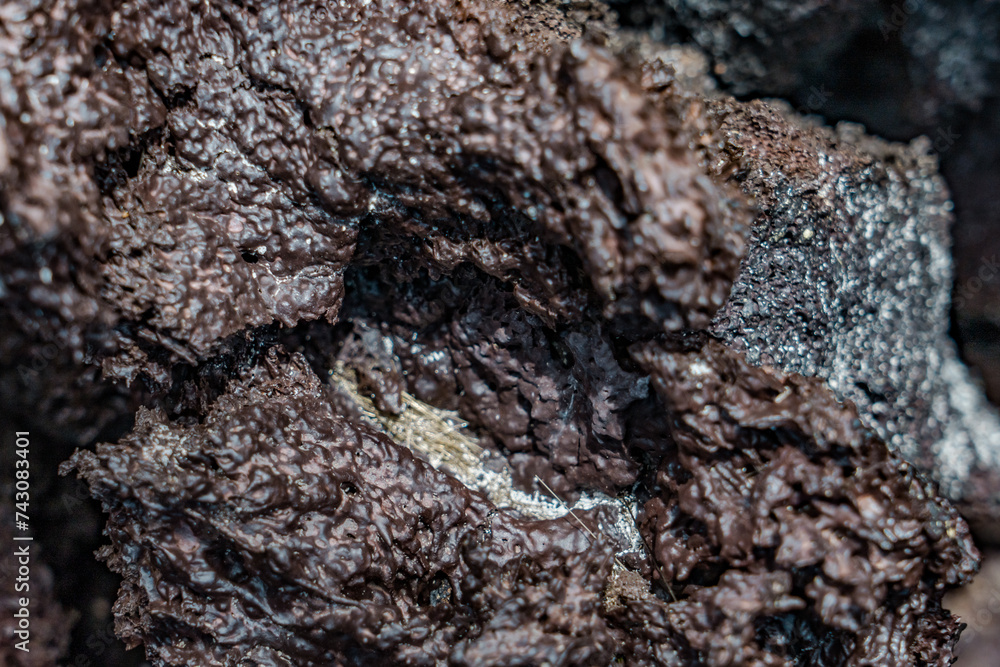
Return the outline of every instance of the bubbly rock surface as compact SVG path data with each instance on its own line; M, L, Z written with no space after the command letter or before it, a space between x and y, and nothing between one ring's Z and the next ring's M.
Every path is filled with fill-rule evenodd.
M680 348L662 341L640 345L634 353L676 415L659 468L646 481L641 523L652 551L630 560L632 572L613 562L615 546L569 520L531 521L495 507L382 434L336 415L324 387L302 358L271 350L261 364L219 398L201 425L172 425L161 412L140 411L134 432L117 443L77 453L68 465L84 476L110 516L107 532L112 544L100 554L124 578L117 609L119 634L129 643L143 643L155 664L229 665L252 659L270 664L533 664L594 665L620 659L630 664L796 665L807 650L816 664L872 664L892 651L898 664L946 664L958 624L939 604L942 589L966 581L976 566L970 535L955 510L872 436L816 381L756 369L716 342L688 341ZM642 575L659 582L658 595Z
M940 604L944 592L969 580L978 559L967 525L949 499L979 521L998 516L996 420L974 391L946 338L948 195L923 147L890 145L852 130L816 128L773 106L718 97L677 57L618 39L597 3L422 2L98 2L53 0L4 8L0 147L3 400L84 446L135 414L125 436L76 453L63 470L79 472L109 515L103 559L124 579L116 611L119 635L159 665L490 664L947 665L960 625ZM593 490L625 502L645 548L615 542L606 506L544 522L490 502L367 421L325 379L342 366L353 370L378 412L404 419L411 400L460 415L480 447L505 461L518 488L574 501Z

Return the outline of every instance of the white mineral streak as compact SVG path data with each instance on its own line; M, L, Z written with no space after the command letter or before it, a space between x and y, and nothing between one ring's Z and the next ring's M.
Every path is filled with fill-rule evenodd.
M606 506L615 518L613 523L599 525L600 532L618 546L618 554L645 552L645 546L635 521L637 506L634 498L615 498L597 491L585 491L571 508L551 494L536 490L529 494L513 486L512 474L504 459L481 447L470 433L468 425L454 412L439 409L422 402L406 392L402 393L402 410L399 416L380 412L370 398L359 391L354 371L337 362L329 375L332 386L355 403L368 423L408 448L436 469L448 474L470 489L484 493L498 508L514 510L528 518L546 520L562 518L575 512Z

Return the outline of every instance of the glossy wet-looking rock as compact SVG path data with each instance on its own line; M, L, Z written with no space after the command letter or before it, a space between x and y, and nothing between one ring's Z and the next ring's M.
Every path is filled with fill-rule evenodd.
M14 7L7 40L13 94L3 98L4 354L10 360L50 343L57 352L20 397L16 372L3 375L5 397L60 406L50 427L82 442L142 404L129 435L71 459L109 515L106 562L124 578L116 613L122 638L144 646L156 664L608 664L892 664L947 664L958 627L939 604L944 591L970 579L977 557L965 523L925 476L936 476L952 496L987 518L996 507L991 448L972 428L986 418L936 319L946 300L942 260L946 194L923 150L802 126L790 114L685 88L664 63L549 11L535 14L517 4L424 2L231 5L208 3L59 4L40 14ZM403 430L378 428L416 404L457 413L480 449L503 461L516 488L574 504L588 492L625 499L642 545L616 543L614 503L544 521L489 498L418 458ZM363 407L336 390L330 374L346 366L371 398ZM819 378L790 375L749 363L780 363ZM928 324L908 339L886 322ZM900 313L864 320L873 303ZM912 374L938 363L927 387ZM898 245L910 258L877 255Z

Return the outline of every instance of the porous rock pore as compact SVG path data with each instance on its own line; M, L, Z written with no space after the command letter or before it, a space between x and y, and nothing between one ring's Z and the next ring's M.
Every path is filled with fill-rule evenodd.
M161 665L490 664L947 665L959 627L939 603L945 590L971 578L977 558L967 525L930 477L975 518L996 516L996 452L971 420L989 421L935 319L946 305L946 193L922 147L890 146L845 128L836 133L804 124L781 109L713 97L665 63L666 53L617 40L608 20L585 24L546 5L493 2L105 2L38 0L3 7L0 156L4 401L45 412L47 423L83 443L141 404L131 432L116 443L81 450L70 460L109 514L103 559L124 578L116 611L119 635ZM516 487L579 503L575 514L547 519L467 485L431 465L399 430L379 427L417 404L452 414ZM332 381L346 367L372 400L362 407ZM622 506L640 543L615 539ZM51 352L44 367L16 372L41 347ZM929 327L904 340L895 324L913 321ZM812 378L753 364L780 364Z

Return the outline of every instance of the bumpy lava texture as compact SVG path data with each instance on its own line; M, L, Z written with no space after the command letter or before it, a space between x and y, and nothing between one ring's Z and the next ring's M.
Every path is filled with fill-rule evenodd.
M84 445L117 431L122 438L77 451L62 470L82 475L108 515L102 559L123 578L115 612L119 637L143 648L154 665L675 665L948 665L961 626L940 604L945 590L970 581L979 558L960 509L983 530L1000 515L1000 424L968 378L947 336L949 197L925 144L895 145L868 137L854 126L821 129L779 106L735 101L710 90L696 55L620 34L597 3L510 3L487 0L276 2L37 0L0 8L0 207L1 396L41 431ZM381 413L401 415L407 396L462 417L481 446L504 458L521 489L551 492L570 503L592 490L633 503L643 550L614 543L607 506L547 520L493 504L357 415L327 379L341 365L353 370Z

